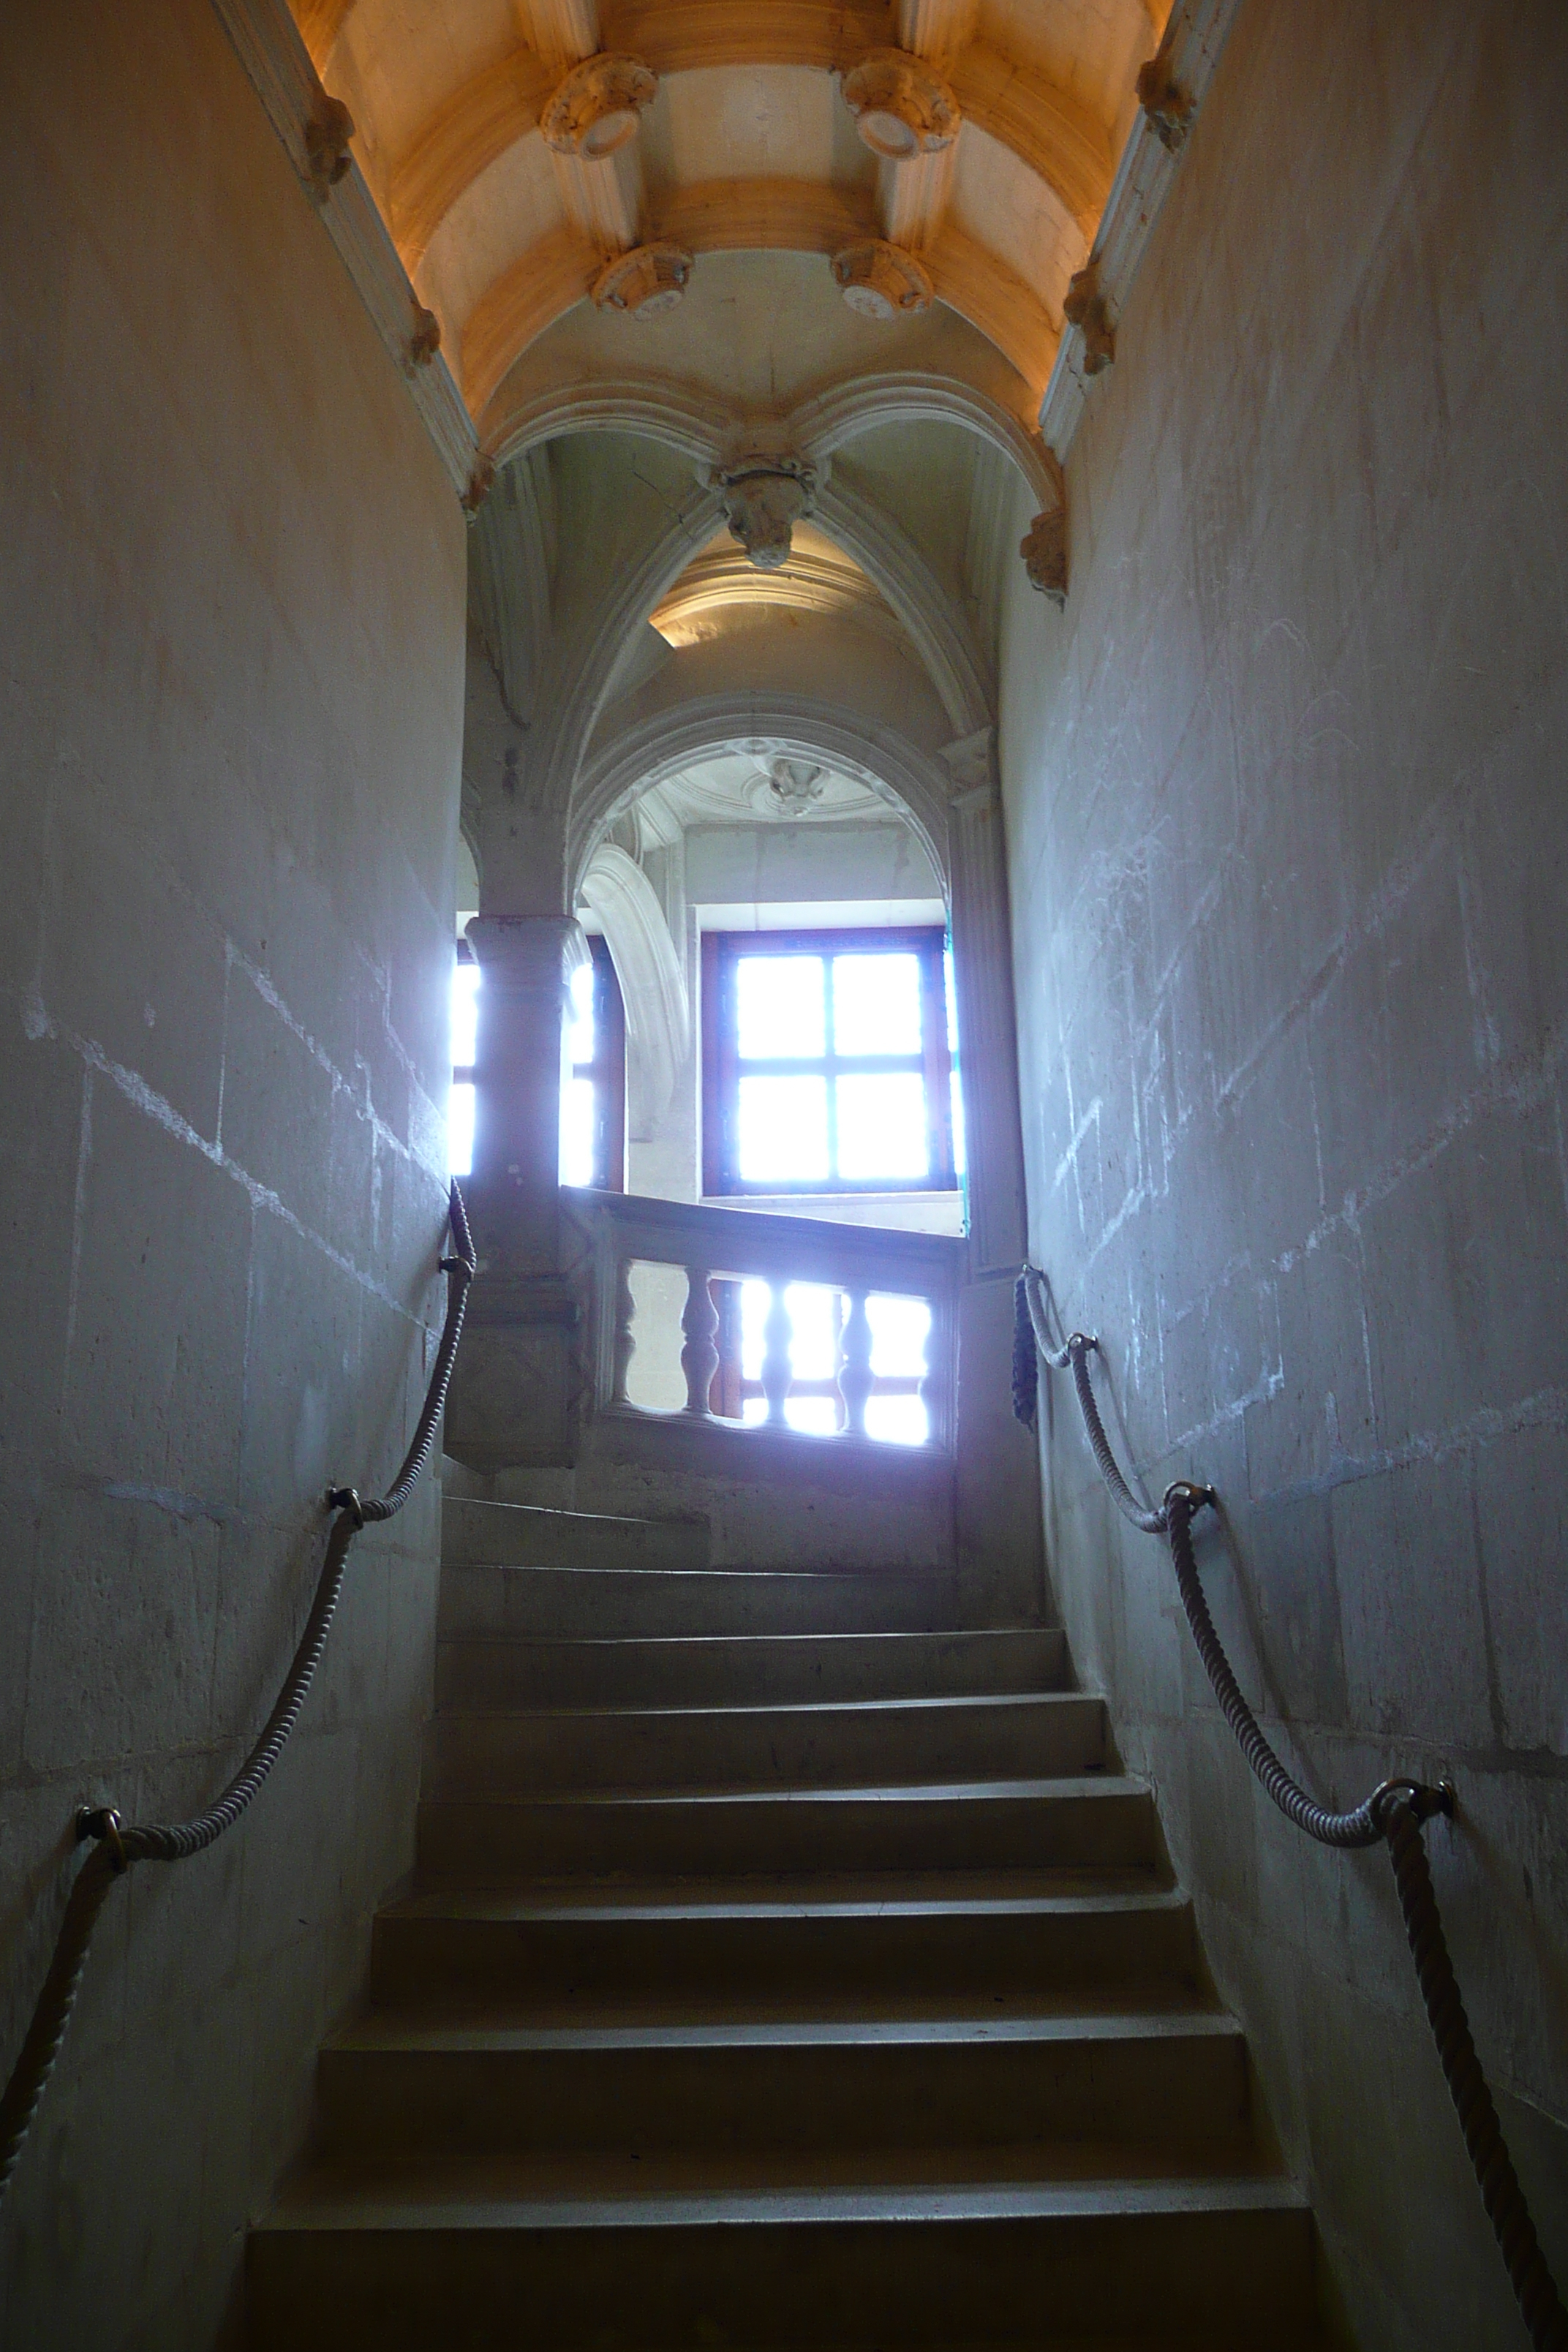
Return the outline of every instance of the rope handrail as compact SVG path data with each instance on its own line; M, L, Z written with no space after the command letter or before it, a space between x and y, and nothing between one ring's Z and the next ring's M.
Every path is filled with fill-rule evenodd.
M1036 1423L1039 1359L1057 1370L1070 1369L1091 1450L1105 1484L1126 1517L1145 1533L1166 1535L1186 1619L1222 1711L1261 1787L1288 1819L1321 1844L1349 1850L1387 1842L1403 1916L1426 2011L1488 2215L1535 2352L1568 2352L1568 2316L1539 2242L1473 2042L1443 1929L1421 1829L1427 1818L1457 1811L1456 1791L1447 1780L1435 1787L1409 1778L1385 1780L1349 1811L1332 1812L1314 1802L1271 1748L1236 1679L1201 1588L1191 1529L1201 1509L1220 1507L1216 1488L1184 1479L1172 1483L1157 1509L1141 1503L1116 1462L1093 1391L1087 1358L1100 1348L1098 1339L1075 1330L1058 1344L1049 1330L1041 1270L1026 1263L1016 1282L1013 1371L1014 1413L1030 1428Z
M0 2201L5 2196L64 2042L83 1975L96 1920L113 1885L138 1861L177 1862L205 1850L239 1820L268 1776L297 1723L326 1644L353 1540L366 1524L389 1520L404 1507L429 1458L447 1391L477 1261L460 1189L451 1183L447 1216L456 1253L438 1261L450 1281L443 1332L419 1419L398 1476L384 1496L366 1500L352 1486L329 1489L324 1507L335 1514L310 1611L276 1703L245 1761L223 1791L205 1811L185 1822L164 1825L126 1824L113 1807L82 1808L77 1815L76 1840L95 1844L70 1889L47 1972L0 2105Z

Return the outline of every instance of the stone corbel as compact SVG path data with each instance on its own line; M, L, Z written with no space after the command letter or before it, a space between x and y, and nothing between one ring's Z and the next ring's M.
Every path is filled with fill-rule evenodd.
M731 535L742 545L753 567L765 571L780 569L791 554L793 525L814 511L817 476L815 468L797 457L746 457L713 476L713 486L721 491Z
M339 184L349 173L353 162L351 144L355 127L348 109L342 101L323 92L302 129L309 184L320 201L324 201L330 189Z
M591 57L571 68L547 102L541 116L541 130L546 144L556 152L593 162L611 156L637 136L642 114L657 94L658 78L646 64L633 57L605 52Z
M1136 95L1153 131L1167 151L1175 154L1185 142L1194 112L1193 97L1175 83L1169 56L1163 50L1142 67L1136 80Z
M427 367L433 362L441 346L441 324L433 311L416 303L414 308L413 322L408 349L408 362L411 368Z
M923 59L897 48L872 50L843 78L843 93L861 140L875 154L895 163L941 152L952 144L962 124L962 114L953 91L943 77Z
M1068 588L1068 556L1067 515L1064 507L1037 513L1019 549L1031 585L1059 608L1065 608Z
M1115 333L1108 314L1106 300L1100 287L1098 264L1092 257L1086 268L1070 278L1062 307L1067 326L1079 329L1083 338L1082 373L1087 377L1095 376L1115 362Z
M902 247L879 238L847 246L833 256L831 267L847 305L860 315L885 323L900 316L919 314L928 310L935 293L932 278L918 257Z
M461 509L471 523L476 519L493 488L496 477L496 467L492 458L481 451L477 455L467 488L460 500Z

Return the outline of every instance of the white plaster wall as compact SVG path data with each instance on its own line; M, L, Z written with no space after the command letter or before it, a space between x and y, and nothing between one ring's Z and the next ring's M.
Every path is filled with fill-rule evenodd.
M1190 1471L1224 1490L1235 1548L1205 1538L1205 1582L1244 1684L1286 1757L1323 1798L1349 1802L1389 1772L1454 1773L1461 1820L1430 1835L1436 1881L1479 2043L1559 2277L1568 2274L1568 1235L1563 1125L1568 1002L1564 436L1568 196L1557 93L1568 61L1568 17L1549 4L1391 8L1368 0L1247 0L1068 465L1072 589L1062 618L1011 577L1000 735L1010 847L1032 1254L1050 1271L1068 1320L1104 1335L1108 1371L1150 1489ZM1469 2352L1525 2343L1426 2032L1384 1856L1335 1857L1305 1843L1252 1785L1197 1667L1162 1549L1115 1519L1062 1392L1046 1445L1047 1546L1081 1675L1107 1687L1129 1764L1150 1772L1222 1987L1245 2017L1289 2160L1310 2183L1333 2273L1366 2352Z
M268 1707L315 1580L329 1477L377 1485L395 1467L426 1368L439 1218L465 600L463 524L406 395L205 0L17 11L0 43L11 152L0 206L0 294L9 360L0 386L0 793L5 846L0 909L0 2064L9 2069L73 1865L69 1824L82 1800L114 1801L133 1819L177 1818L217 1791ZM410 1862L420 1727L429 1696L438 1527L428 1486L397 1524L361 1543L321 1679L289 1754L242 1826L204 1859L136 1873L108 1902L68 2045L0 2222L0 2341L12 2347L202 2347L235 2338L243 2228L300 2139L319 2036L358 1982L371 1906Z

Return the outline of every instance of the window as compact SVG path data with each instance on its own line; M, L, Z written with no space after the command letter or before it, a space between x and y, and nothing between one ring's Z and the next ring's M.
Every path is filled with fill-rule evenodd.
M704 1189L706 1195L950 1190L958 1181L948 993L941 929L708 935L703 940Z
M475 1129L477 1031L479 968L466 940L458 940L452 980L450 1003L450 1029L454 1068L448 1107L448 1172L456 1177L471 1173Z
M625 1125L626 1067L624 1004L610 953L603 937L589 937L590 962L574 974L567 1029L567 1056L571 1068L563 1088L561 1131L560 1180L562 1183L625 1192Z
M566 1033L572 1068L562 1091L561 1181L617 1191L625 1190L625 1021L620 990L605 941L590 938L591 962L575 973ZM466 940L460 940L453 975L450 1019L454 1064L448 1111L448 1168L453 1176L471 1173L475 1134L478 1000L482 974Z

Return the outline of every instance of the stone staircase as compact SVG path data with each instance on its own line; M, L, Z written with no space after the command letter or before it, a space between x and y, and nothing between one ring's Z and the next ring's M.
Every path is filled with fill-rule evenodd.
M499 2347L1093 2346L1100 2352L1315 2344L1311 2217L1259 2143L1243 2036L1207 1990L1188 1905L1173 1885L1150 1792L1117 1769L1100 1701L1073 1690L1062 1634L1047 1627L955 1632L952 1573L759 1572L706 1567L703 1530L448 1499L437 1711L427 1751L416 1890L377 1918L366 2006L321 2053L315 2145L249 2245L249 2323L258 2352Z

